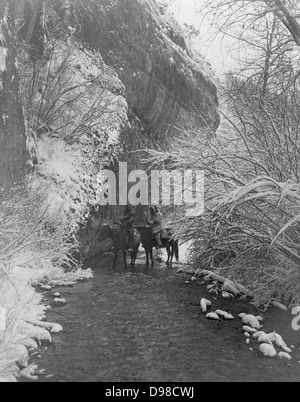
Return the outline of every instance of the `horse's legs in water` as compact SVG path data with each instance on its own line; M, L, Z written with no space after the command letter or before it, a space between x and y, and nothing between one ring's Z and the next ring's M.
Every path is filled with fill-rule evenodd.
M136 253L135 255L135 248L132 252L131 250L130 256L131 254L131 267L134 267L136 258L135 257Z
M150 252L151 264L152 268L154 265L153 252L153 248L151 246Z
M146 266L149 266L149 255L150 251L146 248L145 247L146 261Z
M131 254L131 266L133 267L135 264L139 248L139 246L135 247Z
M167 262L166 260L166 265L169 265L170 261L171 253L171 248L169 242L166 246L168 257Z
M174 255L175 251L174 249L174 245L171 246L170 261L170 265L172 265Z
M127 265L126 256L127 252L126 254L126 249L124 250L125 249L122 250L123 256L123 260L125 269L127 269Z
M118 249L115 248L114 250L114 254L113 269L117 268L116 267L118 255Z

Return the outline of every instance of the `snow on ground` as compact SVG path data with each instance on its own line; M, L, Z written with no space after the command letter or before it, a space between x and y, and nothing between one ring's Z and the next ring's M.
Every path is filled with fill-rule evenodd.
M254 351L253 347L257 347L255 349L266 357L272 358L276 357L290 361L293 357L292 352L294 348L293 346L288 347L281 335L275 332L269 333L269 334L261 330L263 327L264 318L260 315L255 316L251 314L242 313L238 314L238 316L242 324L241 330L246 338L246 344L250 346L250 343L255 343L249 347L249 351ZM207 319L220 321L222 319L234 320L236 318L228 312L220 309L213 311L213 303L204 298L200 299L200 308ZM199 278L199 276L204 276L202 284L205 285L209 280L212 284L207 286L209 292L216 287L217 283L220 286L225 283L227 279L211 271L194 268L194 278ZM247 290L241 285L229 281L234 285L230 298L236 298L236 288L247 294ZM272 305L286 312L287 308L279 302L277 301ZM191 274L190 269L186 270L183 268L176 271L179 273ZM210 308L211 312L207 313L207 308ZM220 293L223 297L223 292ZM241 297L241 292L238 296ZM191 283L187 281L186 283Z
M84 87L88 88L88 96L73 107L80 115L74 124L78 123L83 114L99 99L103 102L98 104L103 109L103 113L99 114L91 132L78 137L75 142L67 136L73 129L69 127L69 131L59 132L54 135L49 132L38 137L35 142L31 141L29 146L34 147L38 160L34 181L36 187L43 186L47 189L48 214L55 216L58 211L63 222L70 227L70 233L75 233L79 224L87 219L92 204L96 205L101 177L102 162L110 163L109 157L117 156L120 135L125 126L129 124L127 118L127 103L122 94L124 90L123 85L113 70L105 66L99 54L90 52L82 47L76 47L73 43L69 50L62 44L57 50L57 57L51 69L55 69L62 62L61 58L69 51L70 74L68 78L70 85L77 85L83 82L92 81L89 85L79 87L78 91ZM47 308L42 303L42 295L36 292L33 285L47 285L44 290L49 292L53 284L60 285L73 283L82 278L91 278L92 274L87 271L67 274L59 267L54 267L48 255L40 259L38 264L29 264L35 250L27 250L27 254L18 254L8 272L0 266L0 295L1 317L6 317L6 325L0 325L0 381L15 381L15 375L35 379L33 367L27 367L28 351L36 345L32 338L50 342L52 338L50 332L55 333L63 330L57 322L47 326L38 323L45 318ZM54 133L66 116L61 116L62 121L54 123L51 128ZM20 362L25 370L21 371L16 368L15 362ZM57 301L62 300L58 296Z
M79 279L89 279L93 276L90 270L84 271L80 270L66 274L61 268L43 269L35 269L15 266L12 270L7 278L1 278L0 287L0 305L5 305L7 319L5 331L0 331L0 382L9 382L14 381L15 377L23 376L23 373L15 365L16 361L22 368L27 368L27 361L29 356L29 352L37 348L36 341L50 343L52 342L52 334L56 334L64 329L57 323L49 323L42 321L46 316L47 307L43 305L43 295L36 292L33 286L45 281L52 283L60 279L63 284L66 280L74 282Z

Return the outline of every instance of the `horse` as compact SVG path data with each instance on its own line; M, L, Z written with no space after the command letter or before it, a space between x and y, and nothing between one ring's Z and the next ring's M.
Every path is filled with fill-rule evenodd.
M139 226L135 228L141 233L141 238L142 246L144 247L146 255L146 266L149 266L149 258L150 256L152 268L154 266L153 251L153 247L156 247L156 241L153 235L152 228L151 226ZM168 258L166 262L167 265L172 265L174 254L178 263L179 257L179 249L178 240L173 238L173 234L171 229L165 229L168 235L168 238L161 237L161 241L164 248L166 248L168 254Z
M127 263L127 251L130 250L131 260L131 266L132 268L135 264L138 252L141 242L141 237L140 233L135 230L134 235L133 243L129 245L129 237L126 229L124 229L119 225L115 224L113 225L103 225L100 231L100 234L98 238L99 241L103 241L107 238L111 238L113 242L113 248L114 256L113 269L117 268L116 267L117 261L119 251L122 251L123 257L123 261L126 270L128 268Z

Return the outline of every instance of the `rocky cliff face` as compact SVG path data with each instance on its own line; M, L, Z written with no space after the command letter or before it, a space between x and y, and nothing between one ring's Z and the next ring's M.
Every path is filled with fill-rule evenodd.
M174 126L180 126L184 124L185 119L194 117L200 125L218 125L217 104L217 93L214 85L205 73L205 63L191 59L190 49L184 34L176 23L162 13L154 0L116 0L112 1L102 0L97 1L87 0L83 1L75 0L74 5L74 15L73 24L76 29L76 35L89 46L100 51L106 63L114 66L127 90L127 98L129 105L133 111L141 120L148 131L162 139L170 133L174 133Z
M41 59L45 53L45 40L59 32L60 50L65 42L66 50L59 56L52 50L42 63L43 71L50 76L45 78L40 71L40 84L36 86L31 110L52 112L53 93L57 97L57 89L67 84L82 82L78 90L82 94L77 100L77 92L71 91L67 93L76 99L76 104L71 102L72 110L64 109L64 115L60 114L61 122L48 119L37 139L39 153L48 148L46 156L41 157L37 172L54 180L53 192L69 199L65 206L80 224L81 250L84 256L94 255L99 249L97 241L97 231L104 218L113 220L119 208L94 210L90 204L92 192L95 196L97 190L93 186L93 179L104 166L117 170L119 159L128 161L130 169L141 168L138 156L129 152L154 144L167 145L169 138L176 135L177 127L185 126L187 119L201 127L217 127L219 123L217 93L204 60L194 55L183 32L176 22L162 12L154 0L49 0L20 0L18 12L23 21L21 35L30 46L29 56L34 67L29 76L37 70L35 60ZM88 95L92 105L98 104L97 93L105 94L104 104L111 99L108 112L112 119L111 124L105 112L101 118L99 127L92 122L88 131L86 124L82 125L85 135L65 123L70 116L80 122L89 114L84 99ZM70 172L75 165L77 178L72 173L67 178L56 168L58 153L61 161L70 160ZM54 103L60 113L63 106L70 104L70 98L66 98L64 89L62 98ZM97 70L110 71L109 84L103 80L107 74L98 79ZM115 143L108 148L104 138L113 138ZM41 123L41 116L31 116L31 121ZM68 53L67 66L60 63ZM78 140L71 138L67 132L76 134ZM30 80L25 76L25 87ZM80 113L82 100L85 104ZM66 190L68 185L75 188ZM49 147L53 150L49 156ZM84 214L85 219L79 219Z
M100 51L104 61L115 69L126 88L126 96L129 106L142 122L147 131L155 137L159 136L161 140L167 135L175 132L174 126L181 126L187 118L194 117L198 124L218 127L219 119L216 109L218 104L216 87L208 76L205 60L193 56L185 34L176 22L162 11L154 0L75 0L71 2L67 0L48 0L47 4L61 19L62 24L68 26L69 32L74 32L76 38L90 48ZM44 2L40 0L20 0L19 13L25 16L25 23L22 29L22 37L41 51L42 45L37 43L42 38L41 29L47 11L42 6Z

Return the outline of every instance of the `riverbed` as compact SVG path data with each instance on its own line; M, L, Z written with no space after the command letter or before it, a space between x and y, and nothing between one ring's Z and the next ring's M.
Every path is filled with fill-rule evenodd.
M94 280L78 284L71 288L54 289L52 293L58 291L68 301L65 307L55 307L46 314L49 321L58 322L63 326L64 331L54 336L54 343L47 348L43 348L31 359L31 363L37 363L39 368L44 374L39 376L39 382L152 382L156 381L171 382L203 382L256 381L261 382L300 381L300 334L291 329L292 316L277 309L269 310L265 316L264 330L269 332L275 330L282 335L287 343L294 346L292 361L265 358L259 353L258 346L254 340L248 346L243 333L241 321L237 316L241 312L258 314L258 311L247 301L225 301L218 297L214 298L208 293L200 278L194 282L190 282L191 274L177 273L177 267L170 268L161 263L152 268L145 268L143 259L139 259L135 268L124 270L120 265L115 272L111 269L112 255L97 256L87 264L94 271ZM235 315L235 320L215 322L207 320L200 310L200 300L203 296L213 301L213 310L221 308ZM47 292L44 296L46 303L51 303L53 296Z

